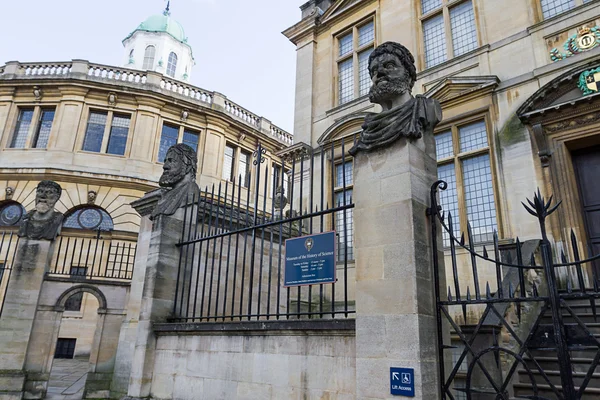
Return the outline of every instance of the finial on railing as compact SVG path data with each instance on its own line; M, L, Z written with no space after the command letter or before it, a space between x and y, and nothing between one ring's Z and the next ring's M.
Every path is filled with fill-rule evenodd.
M523 206L524 206L528 213L538 218L539 221L543 239L547 240L545 224L545 220L547 216L551 215L560 205L563 201L559 201L558 203L551 207L553 196L550 196L547 203L541 193L539 187L536 194L534 192L534 198L533 202L527 198L527 201L531 207L531 208L522 202Z

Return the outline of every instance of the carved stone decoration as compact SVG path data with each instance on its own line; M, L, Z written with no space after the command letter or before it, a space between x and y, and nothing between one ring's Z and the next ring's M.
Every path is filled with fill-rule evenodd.
M160 215L173 215L180 207L184 206L191 200L194 195L198 195L199 189L195 181L197 169L197 153L189 146L180 142L168 149L163 166L163 173L159 180L159 184L162 188L161 197L152 213L153 219Z
M6 187L5 190L5 200L12 200L14 193L14 188L10 187Z
M569 37L563 45L564 54L557 48L553 48L550 52L550 59L555 62L571 57L584 51L588 51L599 46L600 44L600 27L596 26L592 27L585 26L578 28L578 33Z
M42 99L43 95L43 90L38 86L34 86L33 89L33 94L36 100L38 101Z
M110 92L107 97L107 99L109 106L115 106L117 102L117 97L116 93L112 92Z
M39 183L36 190L35 205L35 209L29 211L21 221L18 232L18 236L36 240L54 240L60 232L63 220L63 214L55 210L54 207L61 195L62 189L58 183L52 181L44 180Z
M373 84L369 92L370 101L381 105L383 109L382 113L368 113L365 119L359 139L349 152L354 156L360 151L370 151L390 145L400 138L415 140L421 138L424 133L432 134L433 129L442 118L441 106L437 100L427 98L421 95L413 96L411 92L416 79L416 70L414 58L407 48L397 42L386 42L376 48L369 57L369 71Z
M189 116L189 111L187 109L183 109L181 113L181 122L186 122Z
M89 191L88 194L87 203L90 204L95 204L95 203L97 196L97 192L95 191Z

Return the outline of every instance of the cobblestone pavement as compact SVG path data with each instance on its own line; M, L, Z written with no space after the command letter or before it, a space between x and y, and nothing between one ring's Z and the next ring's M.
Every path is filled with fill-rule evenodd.
M78 400L82 398L90 360L86 359L55 359L53 363L48 388L46 399L51 400Z

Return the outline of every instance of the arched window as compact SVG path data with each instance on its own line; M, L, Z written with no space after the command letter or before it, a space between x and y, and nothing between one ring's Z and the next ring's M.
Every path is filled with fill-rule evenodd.
M65 219L63 223L63 228L69 228L89 230L93 230L112 231L114 228L114 224L110 215L103 209L99 207L86 205L86 206L69 210L65 215Z
M8 201L0 204L0 226L16 226L21 220L26 213L25 209L20 203L13 201Z
M154 65L155 53L155 47L151 45L150 45L146 47L144 57L143 65L142 69L147 70L152 69Z
M177 55L173 52L171 52L169 56L168 61L166 73L168 76L175 77L176 70L177 66L177 59L178 61Z
M131 49L130 53L129 54L129 61L128 61L131 65L134 61L134 49Z

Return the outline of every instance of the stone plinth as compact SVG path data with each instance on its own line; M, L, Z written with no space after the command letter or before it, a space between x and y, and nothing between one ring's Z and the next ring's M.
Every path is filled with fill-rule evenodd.
M440 399L437 349L434 280L428 218L425 213L429 203L430 186L436 181L437 169L434 138L430 133L411 143L402 138L388 147L368 153L360 152L356 155L354 167L356 278L356 353L357 399L394 399L390 392L390 367L415 368L415 399L433 400Z
M21 398L25 378L24 369L26 356L44 276L52 255L52 242L45 240L33 240L22 237L19 242L9 282L6 291L6 296L0 322L0 400Z

